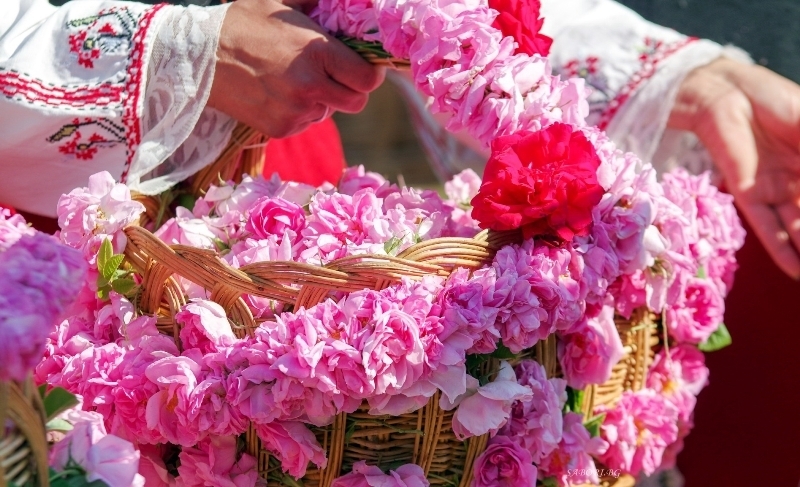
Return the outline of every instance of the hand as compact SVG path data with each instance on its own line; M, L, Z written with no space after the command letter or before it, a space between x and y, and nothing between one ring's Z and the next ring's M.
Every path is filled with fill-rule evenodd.
M800 86L760 66L744 64L723 58L695 70L684 80L669 120L669 127L695 132L714 160L739 208L777 265L794 279L800 279L800 144Z
M378 87L383 80L384 70L370 64L342 43L328 35L308 17L274 0L238 0L230 6L222 26L217 54L218 59L208 104L271 137L284 137L303 130L310 124L320 121L335 111L354 113L363 109L367 102L369 92Z

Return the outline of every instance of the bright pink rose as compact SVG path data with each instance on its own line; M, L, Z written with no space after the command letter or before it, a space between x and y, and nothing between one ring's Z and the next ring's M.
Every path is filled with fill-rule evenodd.
M719 290L711 279L690 278L685 292L684 299L666 310L665 317L666 323L670 333L677 340L694 344L703 342L722 324L725 306L724 299Z
M375 316L373 326L360 344L363 356L363 364L368 377L375 381L375 394L397 394L410 387L422 376L425 356L418 323L411 315L399 310L390 309Z
M487 450L476 459L474 467L474 476L470 487L509 487L536 486L537 469L534 465L529 452L507 437L503 436L497 436L491 440Z
M375 466L367 466L366 462L362 460L354 464L352 472L336 479L330 487L427 487L430 485L424 474L422 468L415 464L406 464L394 470L390 470L388 474L384 474L382 470Z
M515 369L519 384L529 387L533 393L529 401L519 401L514 404L509 421L500 432L501 435L508 436L529 451L534 462L538 464L541 459L555 449L561 440L562 434L562 410L566 397L566 382L562 379L547 379L546 373L543 366L532 360L523 360Z
M494 381L481 386L477 379L467 375L467 393L451 402L443 395L439 405L446 410L458 408L452 418L452 426L456 437L462 440L474 436L478 436L488 433L494 434L505 425L511 414L512 405L517 401L529 401L533 397L530 387L518 384L514 371L507 362L501 362L500 369Z
M176 216L166 222L158 229L153 233L161 240L170 245L186 245L198 248L216 250L215 240L219 237L205 219L197 218L187 209L182 207L176 207Z
M273 198L265 197L258 200L250 211L245 229L258 239L265 239L272 235L282 236L286 230L291 230L298 236L305 226L305 213L300 206L280 198Z
M191 419L191 394L202 378L200 365L188 357L167 357L156 361L147 367L145 374L150 381L158 386L159 391L148 399L146 413L147 424L148 428L157 430L168 442L185 446L191 446L197 443L207 432L200 431L197 424Z
M610 469L620 469L633 475L643 473L649 475L656 471L662 463L662 458L666 448L678 439L678 410L667 401L664 397L649 389L643 389L636 392L625 392L617 404L612 408L603 406L597 409L595 413L606 413L601 429L601 436L610 446L599 458Z
M600 201L604 191L597 181L597 171L600 161L592 145L581 132L573 132L573 126L557 123L539 132L519 133L498 138L492 144L492 155L486 167L480 192L472 201L474 218L481 222L481 227L497 230L511 230L522 228L524 237L541 236L557 237L570 242L575 235L586 235L592 222L592 210Z
M256 424L255 428L258 436L264 444L265 448L280 460L283 471L298 479L305 476L309 462L313 463L319 468L324 468L327 463L325 451L319 444L314 435L302 422L273 422L266 424Z
M601 311L600 315L594 318L585 318L572 328L568 334L561 335L558 344L558 354L561 367L568 385L576 389L583 389L589 384L602 384L610 379L612 369L620 360L624 354L622 343L614 321L614 307L606 305Z
M696 397L708 382L709 371L704 362L704 354L694 346L687 344L680 344L663 350L657 354L648 372L647 387L663 395L678 410L680 419L685 422L689 422L696 403Z
M204 353L216 352L218 348L231 346L238 341L231 329L231 325L223 308L215 302L206 300L196 300L184 306L175 316L176 322L183 325L180 336L184 349L198 348Z
M243 452L237 460L237 438L232 436L209 437L193 448L183 448L179 456L180 465L178 469L179 476L176 480L177 487L255 487L258 478L257 465L255 458Z

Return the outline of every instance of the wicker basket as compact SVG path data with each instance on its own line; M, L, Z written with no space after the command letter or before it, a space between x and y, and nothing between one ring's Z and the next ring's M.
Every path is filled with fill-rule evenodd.
M0 382L0 425L4 426L0 431L0 487L15 486L22 487L26 486L49 487L48 446L46 438L44 409L38 391L30 378L21 384L13 381Z
M258 324L241 296L245 294L276 300L295 307L309 307L324 301L333 291L381 290L405 277L420 278L425 275L447 276L457 267L477 269L490 261L501 246L521 241L519 232L482 232L473 238L440 238L416 244L395 257L378 255L347 257L322 267L292 262L261 262L234 269L218 258L216 252L178 245L169 247L143 227L166 220L165 201L157 197L139 197L147 209L139 226L127 227L126 261L142 278L142 293L138 304L144 312L157 315L159 329L177 340L180 330L173 317L186 302L183 291L174 276L179 275L211 292L209 297L225 309L239 338L249 334ZM463 442L456 439L451 426L452 413L440 410L437 396L417 412L397 417L380 417L368 415L365 409L337 416L333 424L316 430L316 436L328 455L327 469L309 471L301 483L307 487L329 487L336 477L349 472L354 462L364 459L370 464L399 465L412 462L422 466L431 484L465 487L471 483L473 462L486 448L488 437L482 436ZM612 378L605 384L587 388L582 407L588 417L597 405L614 404L624 390L637 390L642 387L656 342L652 315L638 312L631 321L619 320L617 326L625 348L625 357L613 370ZM202 195L215 182L228 179L240 180L243 173L259 175L264 161L264 137L240 124L222 156L195 177L188 192L196 196ZM280 464L262 447L252 427L245 435L246 450L258 460L259 475L273 486L281 485ZM554 336L539 343L529 352L530 356L544 365L549 377L560 376ZM604 479L604 485L618 487L633 485L632 478Z

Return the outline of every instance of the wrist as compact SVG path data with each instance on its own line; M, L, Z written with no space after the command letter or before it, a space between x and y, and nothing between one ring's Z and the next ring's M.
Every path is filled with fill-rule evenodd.
M707 119L707 115L718 102L738 89L734 80L736 68L741 63L722 57L690 72L682 82L675 100L667 125L670 128L687 131L696 132L702 120Z

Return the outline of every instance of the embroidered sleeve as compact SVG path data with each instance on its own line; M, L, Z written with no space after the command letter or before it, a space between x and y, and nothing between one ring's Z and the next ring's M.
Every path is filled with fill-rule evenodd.
M212 85L220 27L228 5L204 8L194 6L173 10L163 16L155 35L147 75L148 79L143 114L143 133L141 142L126 177L129 186L146 194L157 194L190 176L214 160L225 147L235 124L233 119L209 107L205 107Z
M631 10L611 0L543 0L544 32L555 39L549 56L556 70L566 76L581 76L591 90L589 123L604 129L620 148L637 153L642 159L652 161L661 172L678 163L699 170L710 167L710 160L697 146L697 141L692 134L667 131L666 126L679 86L686 75L694 69L724 55L747 60L746 54L734 48L726 48L710 41L691 38L647 21Z
M86 184L89 175L104 170L144 192L157 193L194 172L218 155L229 137L234 122L222 114L205 107L213 78L218 35L227 6L207 8L167 6L102 0L85 0L54 7L45 0L4 0L3 17L0 26L0 199L20 209L44 215L54 215L59 195Z

